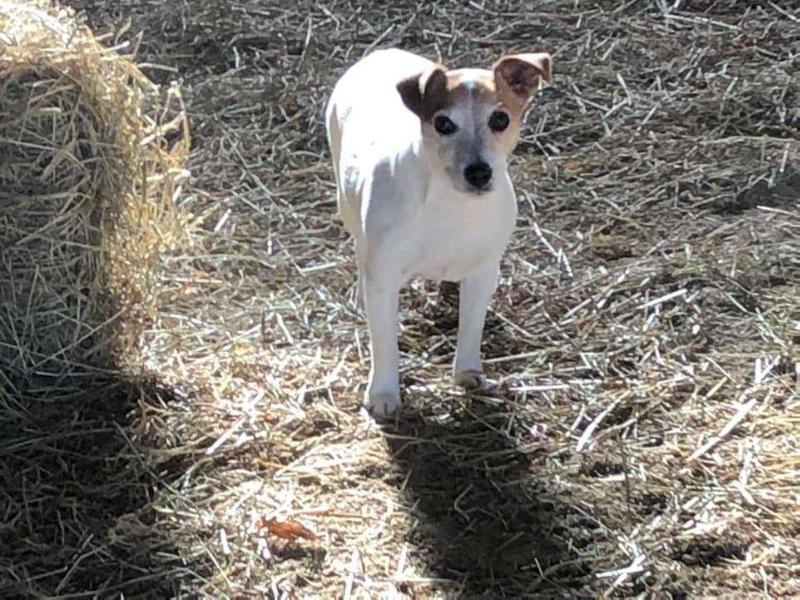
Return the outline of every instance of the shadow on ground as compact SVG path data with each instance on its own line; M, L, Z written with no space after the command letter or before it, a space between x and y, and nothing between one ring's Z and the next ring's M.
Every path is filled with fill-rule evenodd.
M510 597L559 595L570 589L573 598L580 592L589 569L568 545L564 533L567 521L576 519L575 512L547 490L537 477L531 453L522 451L518 445L521 423L504 402L493 398L473 398L453 407L451 401L426 398L418 410L412 401L401 420L386 428L387 441L394 459L408 476L404 490L420 524L412 534L414 546L429 549L433 555L424 559L432 576L460 582L460 597Z
M130 431L143 404L164 405L172 400L171 392L151 383L134 383L109 375L87 377L82 380L21 384L0 372L0 597L64 597L68 596L161 598L174 597L187 573L176 557L176 553L153 526L155 514L152 505L154 493L165 485L161 476L153 472L140 449L130 440Z

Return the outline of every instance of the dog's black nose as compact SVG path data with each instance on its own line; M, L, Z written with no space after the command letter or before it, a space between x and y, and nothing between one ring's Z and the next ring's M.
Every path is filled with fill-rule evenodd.
M478 161L468 165L464 170L464 176L467 182L473 187L478 189L482 189L486 187L491 179L492 175L492 170L489 164L483 161Z

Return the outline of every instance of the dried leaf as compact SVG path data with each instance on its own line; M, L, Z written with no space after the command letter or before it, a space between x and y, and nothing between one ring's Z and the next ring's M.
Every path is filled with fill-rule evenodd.
M296 521L280 521L276 519L266 519L262 518L260 522L260 527L266 529L272 534L287 540L293 541L299 538L310 540L317 540L318 536L313 532L298 522Z

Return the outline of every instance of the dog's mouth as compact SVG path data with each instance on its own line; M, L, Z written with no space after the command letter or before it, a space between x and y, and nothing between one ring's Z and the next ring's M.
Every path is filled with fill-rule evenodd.
M478 186L467 184L467 192L473 195L480 196L484 195L491 191L492 187L491 182L480 186Z

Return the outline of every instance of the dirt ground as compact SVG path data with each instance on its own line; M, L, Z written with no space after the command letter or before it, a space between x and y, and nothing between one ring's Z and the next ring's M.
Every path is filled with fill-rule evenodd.
M68 399L29 398L31 445L0 447L0 542L0 588L5 597L425 598L800 597L800 397L800 9L795 2L681 1L398 2L211 0L72 0L68 2L111 45L127 42L154 81L181 83L192 127L191 185L180 201L197 226L190 251L170 257L158 318L149 332L143 376L83 387ZM504 52L541 49L553 53L554 81L537 99L512 166L521 212L483 339L488 372L499 386L491 395L464 395L449 380L457 317L454 292L423 281L412 284L402 297L403 416L380 430L357 414L368 368L364 318L353 306L354 266L351 245L335 216L334 187L321 117L327 95L343 70L371 48L398 46L455 65L487 65Z

